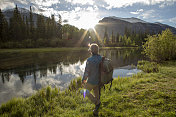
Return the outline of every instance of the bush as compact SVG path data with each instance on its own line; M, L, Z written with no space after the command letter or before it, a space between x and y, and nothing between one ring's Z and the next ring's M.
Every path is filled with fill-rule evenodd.
M138 61L138 63L137 68L143 70L141 71L149 73L154 72L158 72L159 70L159 66L156 62L152 62L141 60L143 61Z
M51 97L52 90L50 86L49 85L46 89L46 99L49 101Z
M147 40L146 38L146 42L143 46L144 50L144 53L153 61L159 62L169 60L175 60L176 58L176 36L168 29L166 29L166 30L162 32L162 34L155 35L151 36L148 36Z
M69 89L71 91L75 91L77 89L81 88L81 85L82 81L80 77L76 79L74 79L70 82Z

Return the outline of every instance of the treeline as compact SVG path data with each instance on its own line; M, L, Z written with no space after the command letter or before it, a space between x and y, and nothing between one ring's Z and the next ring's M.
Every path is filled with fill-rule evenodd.
M16 6L13 12L13 16L11 17L9 21L7 21L0 8L0 48L29 48L50 47L72 47L87 46L89 42L90 43L94 42L100 45L101 46L141 46L145 40L145 39L149 33L145 32L138 32L132 31L127 28L125 28L123 36L122 34L121 36L118 32L112 31L111 35L108 35L107 28L105 28L104 36L101 40L95 33L95 31L91 30L78 29L77 27L68 24L62 25L62 18L59 14L59 19L57 23L55 20L55 16L53 15L52 14L50 18L45 17L41 14L37 16L37 20L34 21L34 13L32 12L32 8L30 7L29 15L27 16L21 15L23 14L19 12L17 5Z
M146 42L143 46L144 50L144 52L152 61L159 62L170 60L176 60L176 35L175 35L168 29L167 28L164 32L163 30L161 34L157 34L155 35L149 36L146 38Z
M117 32L118 33L114 33L114 31L112 31L111 35L108 35L107 30L107 28L105 28L104 38L103 41L105 46L142 46L142 45L145 41L145 37L146 39L147 35L151 35L149 33L145 32L138 32L138 33L134 31L132 31L126 27L125 28L124 33L125 34L121 35Z
M85 31L84 29L79 30L79 29L73 26L66 24L67 25L62 25L62 18L59 14L59 21L57 22L56 23L54 15L48 18L44 17L41 13L41 15L37 15L37 19L35 22L33 16L34 14L31 7L30 8L29 16L25 16L20 13L18 9L17 4L13 12L13 16L11 17L9 21L7 21L0 8L0 48L24 48L45 47L58 47L69 46L73 46L77 45L78 42L81 37ZM82 43L78 46L83 46L87 44L88 43ZM88 37L85 34L85 38Z

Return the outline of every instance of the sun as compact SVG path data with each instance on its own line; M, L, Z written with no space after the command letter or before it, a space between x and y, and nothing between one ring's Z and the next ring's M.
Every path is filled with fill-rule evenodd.
M87 29L87 30L91 28L94 29L95 25L98 23L99 19L97 18L97 14L95 13L85 13L84 15L83 13L81 17L80 15L80 17L77 21L76 26L81 29L81 28L86 29Z

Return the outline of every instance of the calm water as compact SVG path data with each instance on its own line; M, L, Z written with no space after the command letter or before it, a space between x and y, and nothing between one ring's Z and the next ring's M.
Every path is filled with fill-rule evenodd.
M13 97L17 97L21 96L23 97L27 97L33 94L39 89L48 85L54 87L56 86L62 90L66 88L69 84L71 80L77 77L82 76L85 68L86 60L90 55L86 50L81 50L79 51L67 51L63 52L33 53L16 53L10 54L8 53L0 54L0 105ZM115 69L114 70L113 77L117 77L119 76L123 77L130 76L135 73L140 72L134 65L136 65L138 60L144 59L140 49L104 49L100 50L100 54L107 57L112 59L113 65Z

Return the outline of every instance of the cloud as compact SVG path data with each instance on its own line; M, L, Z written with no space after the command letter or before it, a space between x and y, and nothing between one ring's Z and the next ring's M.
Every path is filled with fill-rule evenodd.
M26 5L29 4L30 1L26 0L16 0L14 1L17 5L18 3Z
M163 7L174 5L175 0L171 0L169 1L165 1L158 6L161 8L165 8Z
M31 0L31 3L41 6L43 6L48 7L53 5L54 4L60 3L59 0Z
M68 23L74 25L79 28L88 28L89 26L92 27L99 21L98 14L96 7L89 7L85 8L77 7L74 10L70 11L61 11L60 13L63 18L68 20Z
M109 5L105 8L107 9L118 8L124 7L131 6L136 3L140 3L146 5L153 5L161 3L166 3L167 4L176 2L176 0L103 0Z
M45 16L50 17L52 15L58 16L59 14L60 13L56 10L52 8L48 8L46 7L41 9L43 10L42 14Z
M175 24L176 24L176 17L172 17L174 18L170 18L169 21Z
M140 15L138 16L140 16L144 19L147 19L157 17L154 15L155 11L156 10L149 10L145 12Z
M0 0L0 7L2 10L14 8L15 7L15 3L13 2L10 1L12 0Z
M86 5L86 4L93 5L94 3L94 1L92 0L67 0L65 1L69 2L73 4L77 4Z
M81 10L81 8L80 7L76 7L75 10L76 12Z
M140 13L144 11L143 9L140 9L135 12L130 12L131 14L135 14L135 15Z
M155 20L158 22L164 22L164 19L157 19L159 20Z

